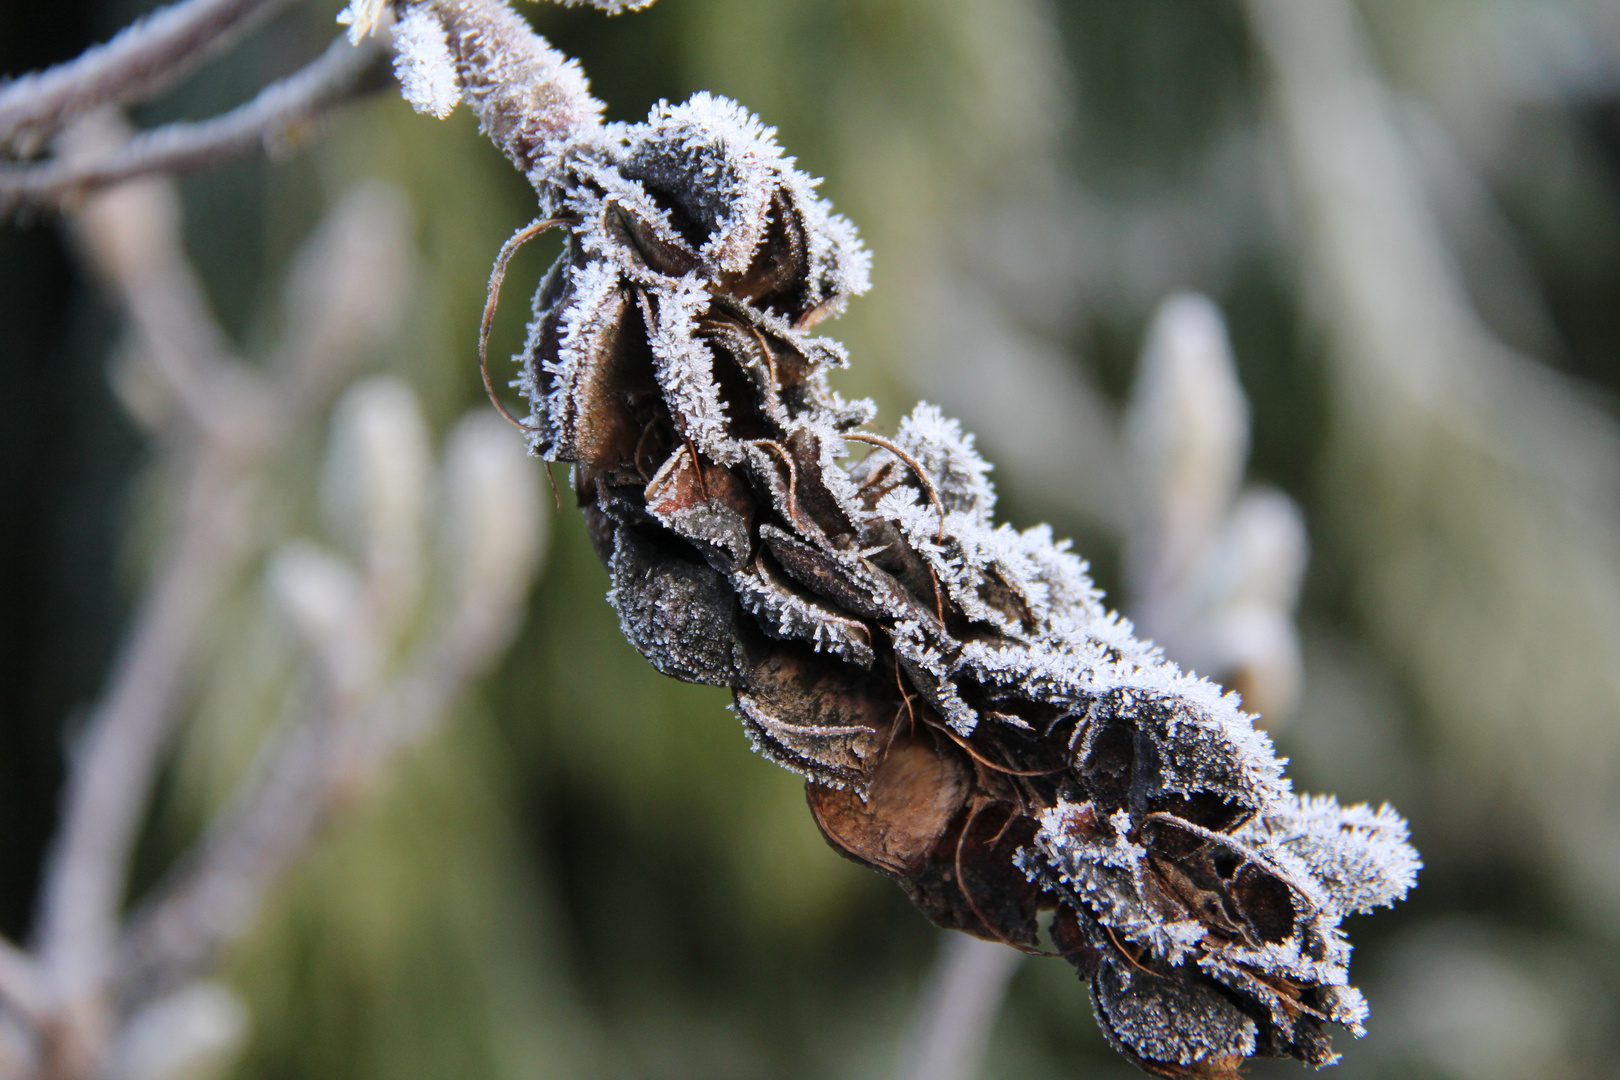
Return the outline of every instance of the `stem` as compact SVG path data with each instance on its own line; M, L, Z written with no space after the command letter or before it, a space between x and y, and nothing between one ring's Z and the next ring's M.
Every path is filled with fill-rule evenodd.
M532 173L547 156L599 125L604 106L589 93L588 83L577 62L556 51L502 0L429 0L423 4L442 22L467 102L477 114L486 134L526 176Z

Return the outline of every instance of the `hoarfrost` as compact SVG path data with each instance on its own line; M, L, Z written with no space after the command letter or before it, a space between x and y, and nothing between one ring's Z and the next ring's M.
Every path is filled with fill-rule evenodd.
M604 11L610 14L617 14L630 11L640 10L651 6L656 0L557 0L564 6L590 6Z
M1363 803L1343 808L1332 795L1301 795L1258 817L1244 831L1244 836L1264 839L1296 855L1322 885L1337 916L1366 912L1401 900L1414 885L1421 862L1410 845L1408 824L1386 804L1375 810Z
M443 24L427 8L415 7L404 12L394 27L395 70L403 95L416 111L442 119L450 115L460 102L461 93L455 65Z
M727 435L727 418L713 370L714 355L696 332L696 319L709 304L709 296L695 277L689 277L663 296L648 320L657 378L667 400L678 430L714 459L730 465L742 460L742 450Z
M946 417L933 405L921 403L900 423L895 442L919 461L932 480L946 511L966 513L976 525L988 526L995 503L995 489L986 477L993 467L978 455L974 448L972 435L964 434L958 421Z
M840 614L836 609L799 595L780 582L772 579L769 573L761 567L749 572L733 574L732 584L744 609L760 620L768 633L781 638L808 641L817 652L825 650L840 656L861 667L870 667L876 659L863 624Z
M787 164L774 140L774 132L734 101L701 92L680 106L659 102L646 124L635 129L626 149L622 167L624 174L673 199L676 205L706 237L699 253L724 273L743 270L752 257L766 226L766 215L777 175Z

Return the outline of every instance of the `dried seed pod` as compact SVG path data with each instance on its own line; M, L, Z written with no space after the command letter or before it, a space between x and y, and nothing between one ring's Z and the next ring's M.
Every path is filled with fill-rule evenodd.
M735 104L703 94L632 125L595 125L591 108L532 91L536 116L500 81L510 13L492 0L443 0L420 9L442 13L461 84L485 109L484 125L537 185L544 216L567 225L565 250L538 290L519 385L529 402L532 449L569 464L628 637L661 672L731 688L748 736L764 755L805 775L812 815L837 850L895 878L934 922L1034 951L1040 913L1055 910L1052 939L1090 984L1097 1015L1114 1046L1146 1071L1169 1077L1226 1077L1251 1055L1293 1056L1315 1066L1334 1060L1323 1023L1359 1030L1366 1006L1347 982L1349 947L1338 927L1344 915L1404 896L1420 865L1396 814L1293 795L1269 741L1231 694L1177 668L1104 606L1082 563L1043 526L1021 532L993 524L994 491L969 436L926 404L907 417L892 440L863 430L873 406L839 399L825 379L844 351L808 330L866 287L867 260L849 224L832 212L758 121ZM550 48L527 43L516 70L530 74ZM488 6L503 12L481 38L468 13ZM873 444L859 464L841 466L851 441Z

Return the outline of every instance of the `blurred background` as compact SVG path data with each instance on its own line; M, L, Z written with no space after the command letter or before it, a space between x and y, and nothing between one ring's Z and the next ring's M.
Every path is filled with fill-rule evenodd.
M1134 476L1122 418L1155 309L1190 289L1219 305L1248 410L1248 479L1286 493L1302 511L1311 550L1298 608L1297 673L1266 718L1300 788L1399 807L1427 864L1405 905L1351 921L1354 972L1374 1011L1365 1041L1340 1037L1343 1077L1511 1080L1612 1076L1620 1041L1620 218L1620 3L1578 0L665 0L637 15L524 4L536 28L581 61L614 120L705 88L738 99L771 125L874 251L873 290L828 328L853 354L837 388L879 401L879 431L926 398L976 431L1013 524L1051 521L1128 607ZM815 831L797 778L752 756L722 692L662 679L625 644L576 511L553 512L536 469L503 488L534 521L506 582L536 578L504 654L281 881L221 972L245 1016L226 1073L241 1080L866 1077L890 1076L940 939L892 884L835 856ZM473 346L490 263L505 236L534 216L534 195L461 111L439 123L383 91L344 108L274 152L179 179L180 237L226 337L251 364L272 365L299 329L313 234L376 241L334 325L364 325L325 404L297 414L253 477L242 552L210 612L179 735L136 849L131 895L149 886L221 806L286 704L320 609L321 551L346 544L344 476L368 430L416 455L399 491L453 476L457 423L483 401ZM63 783L66 746L103 686L176 489L162 449L165 421L134 366L121 306L62 217L37 212L0 227L0 933L26 940ZM1100 1039L1083 988L1060 960L1018 966L981 1072L987 1078L1134 1076ZM131 117L140 126L220 111L308 61L334 35L334 0L305 0ZM17 74L71 57L152 6L138 0L0 3L0 70ZM535 242L515 260L491 356L519 347L525 295L557 248ZM402 604L423 607L477 550L428 539ZM1254 1076L1296 1075L1295 1064L1258 1063Z

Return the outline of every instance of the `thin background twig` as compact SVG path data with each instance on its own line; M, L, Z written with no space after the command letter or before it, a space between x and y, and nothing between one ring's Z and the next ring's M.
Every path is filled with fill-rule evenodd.
M0 88L0 146L28 157L72 120L100 106L141 100L156 94L229 45L256 24L289 4L292 0L184 0L137 21L103 45L93 47L71 61L10 81Z
M943 935L941 950L905 1042L895 1080L973 1080L978 1076L1008 985L1024 954L1002 944L949 932Z
M0 210L20 202L59 203L112 183L152 173L186 171L216 164L284 138L331 106L354 96L375 80L368 78L386 57L386 48L373 36L354 46L343 38L335 39L322 56L292 75L264 88L250 101L222 115L198 122L177 122L140 133L117 148L90 159L59 159L21 167L0 169Z
M233 479L240 466L239 447L212 438L203 423L183 423L170 433L171 451L182 475L174 532L152 583L137 604L132 627L116 659L106 692L91 712L72 755L59 831L47 860L41 895L37 953L48 993L55 1004L97 1028L104 1008L99 992L116 941L131 852L188 682L189 667L202 622L245 552L245 538L238 527ZM235 363L223 353L224 334L214 322L181 250L171 196L159 183L117 192L88 208L80 220L88 250L127 303L139 338L155 366L198 388L223 384ZM221 417L217 399L182 415ZM252 413L231 425L240 434Z

